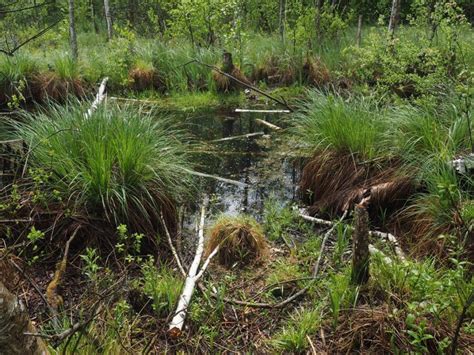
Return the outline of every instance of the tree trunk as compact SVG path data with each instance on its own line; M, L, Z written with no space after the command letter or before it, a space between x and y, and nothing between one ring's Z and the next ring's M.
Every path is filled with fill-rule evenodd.
M359 15L358 19L358 23L356 39L356 44L359 48L361 42L362 28L362 15Z
M280 0L279 3L279 29L280 35L282 42L284 42L285 22L286 4L286 0Z
M74 0L69 0L69 28L70 42L70 46L72 58L75 61L77 61L78 55L77 38L75 25L74 4Z
M109 0L104 0L104 9L106 20L107 28L107 32L108 40L111 40L113 36L113 29L112 18L110 8Z
M355 222L353 234L353 247L352 266L351 281L353 284L360 285L365 284L369 278L369 216L366 207L362 204L355 205L354 214L354 218Z
M128 0L128 5L129 9L128 14L128 19L130 24L132 28L135 28L136 21L137 15L136 17L137 4L135 0Z
M95 11L94 0L90 0L90 13L92 25L93 29L95 33L98 33L99 30L97 24L96 20Z
M317 39L320 41L322 36L320 25L321 17L321 13L323 5L323 0L316 0L315 5L316 10L315 21L315 26Z
M34 333L36 332L25 310L23 305L16 296L11 293L0 280L0 348L1 354L31 354L35 355L40 354L48 354L46 347L40 338L24 334L25 332Z
M401 2L401 0L393 0L392 4L391 13L389 24L388 28L390 33L393 34L400 20Z

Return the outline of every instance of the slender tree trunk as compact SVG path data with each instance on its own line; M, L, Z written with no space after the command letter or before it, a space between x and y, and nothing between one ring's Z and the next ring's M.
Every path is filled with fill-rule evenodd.
M318 41L321 41L322 34L321 31L321 23L320 25L321 19L321 15L323 4L323 0L316 0L315 5L316 11L315 20L315 24L316 34Z
M391 13L388 30L392 35L399 23L400 19L401 4L401 0L393 0L392 4Z
M110 8L109 0L104 0L104 9L106 20L107 28L107 32L108 40L111 40L113 36L113 26L111 13Z
M69 0L69 28L70 46L72 58L75 61L77 61L78 57L77 36L76 33L75 23L74 4L74 0Z
M353 247L352 266L351 281L353 284L360 285L365 284L369 278L369 218L366 206L362 204L355 205L354 216L355 224L353 234Z
M356 44L359 48L361 42L362 28L362 15L359 15L358 19L358 23L356 39Z
M279 29L280 35L282 42L284 42L285 30L285 20L286 14L285 16L286 10L286 0L280 0L279 3Z
M92 25L95 33L98 33L98 28L96 20L95 11L94 0L90 0L90 13Z
M137 4L135 0L129 0L128 3L129 8L128 19L132 28L134 28L136 23L136 14Z

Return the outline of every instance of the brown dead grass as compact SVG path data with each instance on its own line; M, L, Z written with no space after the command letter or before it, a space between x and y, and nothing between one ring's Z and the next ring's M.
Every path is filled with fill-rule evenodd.
M326 340L328 353L359 353L382 354L392 353L394 347L398 349L402 352L410 353L416 350L410 342L411 341L405 322L406 314L396 314L395 316L386 304L376 306L362 305L352 310L346 312L339 318L339 324L335 330L328 329L324 332L329 335ZM429 353L437 353L437 343L446 338L452 339L454 335L454 329L450 324L442 320L432 319L424 317L423 320L427 323L426 332L434 337L426 341L426 346ZM461 332L459 340L458 349L461 353L469 353L469 351L474 345L474 335Z
M81 78L73 79L62 79L53 72L46 72L37 75L30 81L30 87L33 98L38 102L43 102L47 100L51 100L61 102L65 101L69 95L80 97L86 96L86 84Z
M216 71L211 72L216 85L216 91L223 93L229 92L236 91L243 88L243 86L235 81L224 75ZM240 69L234 66L229 74L239 80L247 84L251 84L247 77L240 71Z
M273 56L267 59L264 63L256 67L251 76L252 81L257 82L262 81L270 85L291 85L297 81L298 77L296 69L292 66L283 64L277 57Z
M224 266L229 267L233 266L237 261L245 265L254 264L260 261L268 252L268 247L262 229L259 225L253 218L246 216L229 217L224 216L219 218L212 228L206 248L206 255L209 255L215 248L219 246L219 250L217 256L219 263Z
M303 65L302 69L302 73L303 81L308 85L320 88L328 85L331 81L331 77L329 69L327 67L320 59L312 57L307 57Z
M354 155L326 152L317 154L304 166L300 183L300 188L306 200L310 205L309 212L313 214L322 214L331 217L341 213L345 210L351 208L364 197L371 196L370 212L372 220L381 208L392 211L396 211L405 205L406 201L415 191L415 187L411 178L398 172L396 162L388 163L381 166L374 163L361 163Z
M166 90L166 86L164 81L157 71L154 69L132 68L129 73L128 79L129 77L130 86L133 90L140 91L149 90L153 89L160 92L164 92Z

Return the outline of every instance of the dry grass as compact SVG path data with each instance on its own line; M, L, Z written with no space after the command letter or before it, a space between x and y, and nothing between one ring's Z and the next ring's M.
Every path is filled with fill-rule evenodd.
M154 89L160 92L164 92L166 88L165 82L164 81L156 70L152 68L144 68L136 67L131 69L128 76L131 88L137 91L141 91Z
M406 314L394 314L395 310L391 310L387 304L377 306L361 305L361 306L345 313L340 318L340 323L334 331L328 329L327 334L331 334L327 340L327 353L369 353L374 354L389 353L393 353L394 347L402 352L410 353L415 350L408 332L407 324L405 322ZM451 339L454 335L454 328L444 321L425 318L419 320L427 323L426 332L434 338L426 340L426 348L429 353L436 353L438 349L438 342L444 339ZM474 336L465 332L460 333L459 349L470 349L474 344Z
M208 255L219 245L217 257L220 264L225 266L230 267L239 262L245 265L257 263L268 253L268 247L261 227L254 219L248 216L241 216L233 217L223 216L219 218L211 229L209 239L206 248L206 254Z
M51 100L59 102L64 102L70 94L71 95L81 97L85 96L86 92L85 83L81 78L72 78L70 79L62 78L53 72L46 72L37 75L31 80L30 85L33 98L38 102L44 102L48 100Z
M280 60L274 56L268 58L265 62L257 67L252 74L252 80L256 82L263 81L270 85L290 85L296 82L298 76L294 66L282 64Z
M308 85L320 88L325 86L331 82L331 78L329 70L323 62L319 58L307 57L303 65L302 70L303 81Z
M311 205L309 211L313 214L321 213L331 216L336 215L351 207L369 193L371 197L371 216L382 208L388 210L395 211L404 206L407 200L415 192L415 186L410 178L398 172L396 162L380 166L373 163L366 163L358 161L357 157L351 154L333 153L326 151L315 155L304 167L300 183L301 191Z
M234 91L236 91L242 88L242 85L233 80L226 76L216 71L213 71L213 78L215 82L217 91L223 93ZM234 66L229 74L239 80L245 83L250 84L250 82L246 76L240 71L240 69Z

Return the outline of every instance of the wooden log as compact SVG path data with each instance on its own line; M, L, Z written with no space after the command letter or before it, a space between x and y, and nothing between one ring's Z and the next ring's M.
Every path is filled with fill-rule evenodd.
M234 112L239 113L288 113L292 112L290 110L280 109L275 110L261 109L241 109L237 108Z
M282 128L269 122L262 119L255 119L256 122L260 124L264 125L273 130L277 131L282 129Z
M34 333L35 330L21 301L5 287L0 280L0 353L9 355L22 354L45 355L49 353L43 341L39 338L27 335L24 333Z
M369 276L369 216L366 207L362 204L355 205L354 214L355 225L352 238L353 242L352 264L351 281L353 284L360 285L367 283Z
M251 133L242 135L227 137L222 138L210 141L211 142L222 142L240 139L246 139L264 135L266 133L262 132L253 132L255 133Z
M214 249L205 261L200 270L198 270L201 263L202 256L204 251L204 224L206 209L208 202L208 198L206 197L202 205L201 210L200 222L198 232L198 239L196 249L195 256L188 272L182 292L179 299L175 314L169 325L168 334L173 338L177 338L181 336L189 305L197 283L204 273L212 258L212 257L216 255L218 248Z

